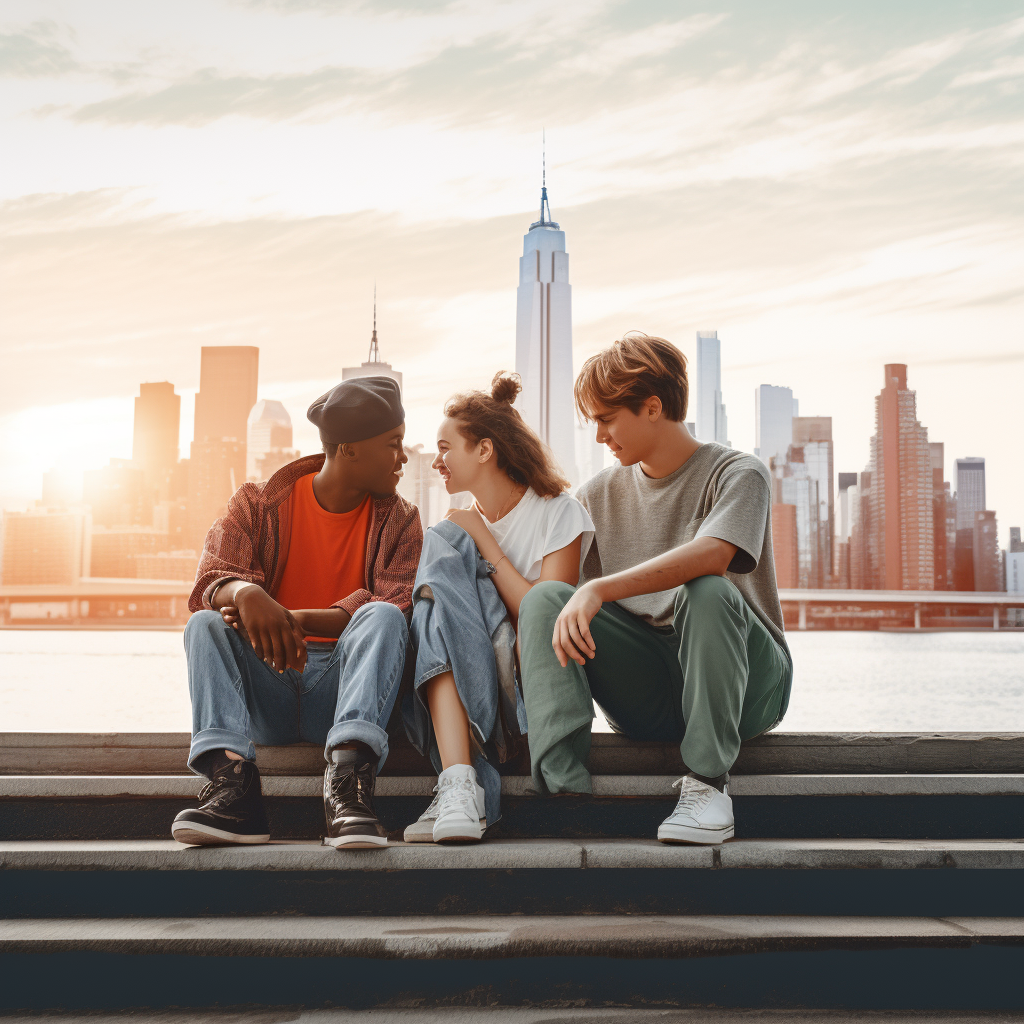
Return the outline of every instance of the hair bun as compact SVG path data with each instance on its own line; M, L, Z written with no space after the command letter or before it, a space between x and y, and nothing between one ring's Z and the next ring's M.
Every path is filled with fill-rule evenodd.
M521 380L518 374L508 374L504 371L499 371L491 381L491 396L494 401L510 405L514 404L516 398L522 390Z

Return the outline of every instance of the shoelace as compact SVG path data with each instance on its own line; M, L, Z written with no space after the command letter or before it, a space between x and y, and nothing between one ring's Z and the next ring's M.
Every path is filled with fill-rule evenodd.
M330 777L329 799L334 806L343 806L347 797L353 798L355 802L368 810L372 809L366 791L366 780L365 776L369 770L369 766L365 765L361 767L353 767L351 771L337 771Z
M692 814L703 809L712 800L713 792L711 787L694 779L689 775L673 781L672 788L680 788L680 794L674 814L684 810Z
M436 784L431 792L435 793L431 803L426 810L420 817L420 820L430 820L436 818L440 799L439 788Z
M213 806L218 806L235 796L242 786L242 778L235 779L223 776L218 776L206 783L201 790L198 797L200 803L206 803L209 798Z
M473 813L470 812L470 801L476 798L475 784L471 778L465 776L457 782L449 778L440 785L438 795L435 799L438 804L438 817L459 809L468 817L476 821L475 805L474 801Z

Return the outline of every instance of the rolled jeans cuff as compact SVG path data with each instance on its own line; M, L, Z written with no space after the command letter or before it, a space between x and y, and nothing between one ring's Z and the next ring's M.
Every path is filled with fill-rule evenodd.
M218 728L209 728L201 731L192 738L188 760L188 768L197 775L205 774L195 768L195 761L202 755L212 750L228 750L251 761L255 759L255 745L245 734Z
M360 742L370 747L379 757L377 768L378 772L383 766L388 754L388 735L386 730L372 722L356 719L335 724L328 733L324 754L326 760L330 762L333 749L345 743Z

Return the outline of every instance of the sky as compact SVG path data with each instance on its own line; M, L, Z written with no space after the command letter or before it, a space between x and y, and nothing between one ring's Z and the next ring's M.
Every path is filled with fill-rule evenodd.
M293 417L297 447L309 453L319 446L303 411L367 354L376 281L381 354L404 374L409 441L431 447L445 397L514 367L515 291L523 235L537 215L543 130L552 213L566 233L572 286L575 366L631 329L667 337L693 359L696 331L716 329L722 342L723 388L733 446L753 450L755 386L764 383L793 387L803 415L832 415L837 472L864 469L885 362L905 362L929 440L945 442L947 479L957 456L983 456L1004 546L1009 525L1024 525L1021 408L1024 386L1024 21L1019 3L754 1L743 3L403 0L179 0L163 3L1 0L0 5L0 354L0 504L22 508L39 496L41 473L54 465L77 471L131 455L132 403L141 381L172 380L182 397L182 456L187 455L202 345L259 345L261 397L282 399Z

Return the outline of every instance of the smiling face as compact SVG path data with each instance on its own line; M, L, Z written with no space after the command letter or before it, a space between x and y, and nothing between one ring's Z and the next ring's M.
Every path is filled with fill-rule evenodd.
M481 458L492 450L489 441L485 440L476 445L465 438L458 429L459 421L447 416L439 427L437 435L438 453L432 464L432 468L438 471L449 494L465 491L472 491L487 460Z
M404 449L405 423L374 437L347 445L352 451L354 458L349 465L353 481L361 490L365 490L378 497L386 497L395 494L402 475L402 468L409 461Z
M657 442L658 426L662 418L661 400L653 396L644 402L636 413L625 407L609 407L597 402L587 413L596 426L596 439L598 443L606 445L616 459L624 466L630 466L642 461L650 454Z

